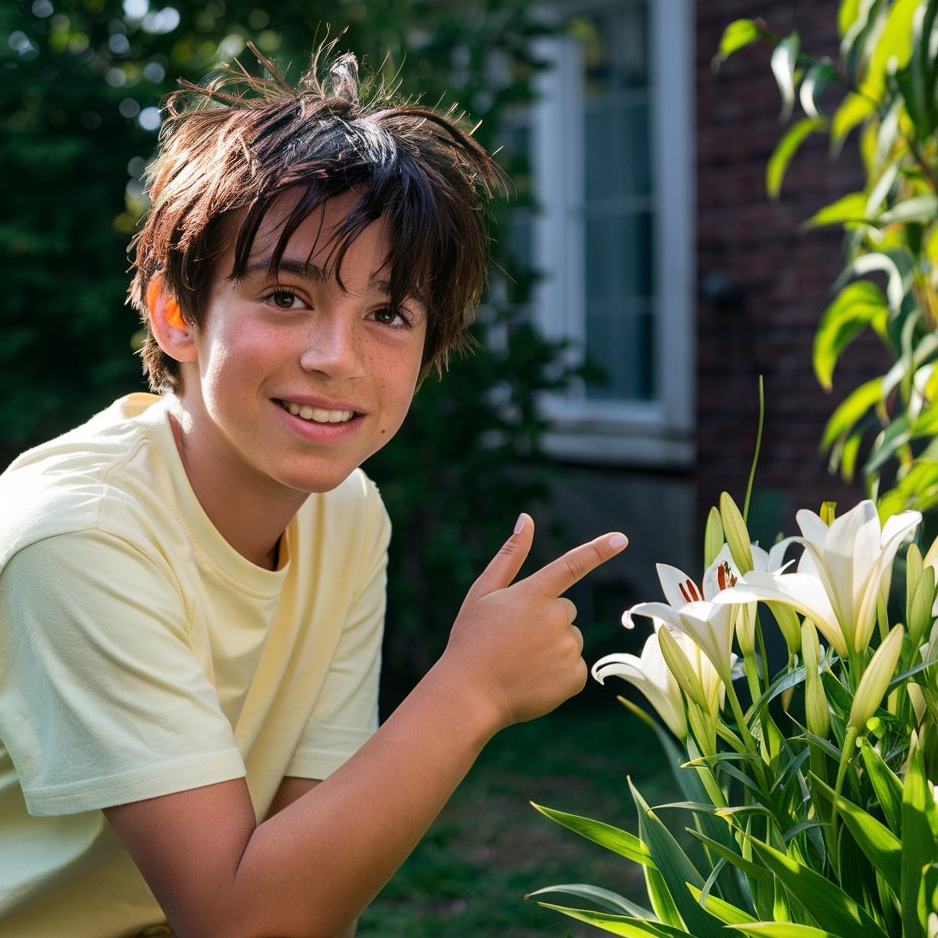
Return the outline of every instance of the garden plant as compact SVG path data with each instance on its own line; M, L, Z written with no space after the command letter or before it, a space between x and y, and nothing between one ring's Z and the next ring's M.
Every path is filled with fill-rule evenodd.
M872 329L890 355L888 371L852 390L832 414L823 440L833 468L849 478L860 472L870 497L845 510L830 503L796 513L798 530L766 548L752 542L747 527L749 492L741 509L727 492L708 514L700 580L670 566L658 565L664 601L641 602L624 613L623 624L651 623L641 654L610 654L593 666L596 679L623 678L643 694L653 713L623 696L628 711L654 728L675 771L683 800L653 807L643 799L641 778L629 782L638 818L637 836L600 820L541 806L548 817L643 868L648 902L641 904L598 886L579 883L548 887L533 894L536 901L615 935L713 937L735 933L778 938L932 938L938 934L938 607L935 592L938 545L925 530L938 503L938 371L938 274L938 2L932 0L843 0L839 7L840 52L837 61L806 55L796 32L781 39L759 20L737 20L725 30L717 62L756 42L769 43L785 118L804 112L783 134L766 170L769 194L778 196L789 164L810 134L827 134L836 154L854 135L862 158L865 186L818 210L807 224L843 227L846 264L817 330L813 360L820 383L830 389L836 364L859 333Z

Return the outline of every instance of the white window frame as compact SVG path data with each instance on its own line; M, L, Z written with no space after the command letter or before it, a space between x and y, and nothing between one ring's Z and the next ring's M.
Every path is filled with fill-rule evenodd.
M587 400L581 386L564 395L550 394L541 402L551 427L544 440L547 451L556 457L589 463L673 467L688 466L694 461L695 349L694 259L695 255L693 49L694 7L691 0L648 0L651 148L653 187L655 357L656 397L646 401ZM534 294L534 319L547 337L572 339L581 352L585 326L583 203L583 136L569 129L584 126L580 48L571 36L546 39L540 51L555 64L539 78L538 99L531 116L532 163L539 210L533 221L534 265L543 276ZM563 19L615 6L624 0L580 0L555 5L555 14Z

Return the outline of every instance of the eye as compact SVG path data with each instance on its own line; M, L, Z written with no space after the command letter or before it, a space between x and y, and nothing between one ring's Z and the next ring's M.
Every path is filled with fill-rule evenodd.
M377 310L373 313L373 317L378 323L390 326L402 327L410 325L410 320L399 310L387 308Z
M301 305L301 301L297 294L292 291L284 289L278 289L268 293L265 300L278 309L288 310L296 308Z

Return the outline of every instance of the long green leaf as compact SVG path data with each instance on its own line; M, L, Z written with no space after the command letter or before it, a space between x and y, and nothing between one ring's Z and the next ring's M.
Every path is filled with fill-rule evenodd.
M846 285L827 308L822 316L815 336L813 352L813 361L816 378L825 390L831 390L834 368L844 349L865 329L872 326L878 331L884 329L889 316L889 308L882 290L873 281L859 280Z
M831 880L774 848L754 838L750 838L757 854L769 870L775 875L791 896L808 909L819 926L847 936L861 934L865 938L889 938L867 911Z
M749 925L733 925L729 926L757 938L798 938L852 938L852 936L842 934L811 926L799 924L782 922L765 922Z
M884 761L878 751L872 746L867 738L863 737L860 742L861 757L878 802L883 811L888 826L894 833L900 830L902 806L902 782Z
M652 862L648 850L639 838L614 826L580 816L544 807L532 802L532 806L547 817L587 839L598 844L615 853L640 864L647 865Z
M873 102L866 97L855 92L847 95L834 114L831 120L831 139L835 150L839 149L851 130L872 115L875 109Z
M793 158L803 143L812 133L819 132L827 127L826 120L818 118L802 118L791 126L780 139L768 161L766 172L766 189L769 196L774 199L778 198L784 177Z
M877 41L866 77L860 90L861 94L874 101L879 101L886 92L887 82L887 73L904 68L912 55L913 45L913 32L912 23L921 0L895 0L891 7L884 27Z
M834 224L847 227L866 222L866 214L867 196L862 192L853 192L841 197L834 202L822 207L801 226L808 229Z
M786 121L790 118L795 100L796 68L800 51L800 39L797 33L793 33L779 41L773 50L771 57L771 69L775 77L782 99L781 120Z
M695 899L703 905L705 909L726 924L741 924L754 922L755 918L748 912L716 896L709 894L704 895L701 891L692 888L691 892Z
M879 377L865 382L852 391L834 411L825 428L822 440L822 447L829 447L839 438L850 432L856 425L882 398L882 389L883 379Z
M753 44L760 40L760 29L753 19L736 19L725 28L720 40L716 64L743 48Z
M924 935L923 922L919 919L918 904L924 872L936 859L936 837L934 829L936 809L934 798L929 788L921 745L913 743L908 759L903 787L902 820L902 837L903 845L900 902L902 916L903 936Z
M888 225L898 223L908 223L912 221L925 222L931 222L938 214L938 196L930 194L913 197L894 204L890 209L880 214L874 221L879 225Z
M695 901L690 892L688 886L703 888L704 878L666 827L649 807L630 780L632 796L639 814L639 833L647 848L669 894L683 921L691 933L702 938L721 938L722 926L717 919L708 913Z
M526 895L525 899L539 899L544 896L559 894L587 900L597 907L597 911L628 916L635 918L653 920L653 913L628 899L614 892L589 884L572 883L544 887Z
M901 888L902 851L902 842L892 831L861 808L837 793L814 775L814 783L834 804L861 851L880 874L893 892L898 896Z
M769 883L773 880L768 870L740 854L738 850L735 850L719 841L714 840L699 832L691 831L691 835L699 840L719 856L738 869L749 879Z
M696 934L685 929L645 920L598 913L541 902L540 906L560 912L576 920L584 922L609 933L629 938L687 938Z

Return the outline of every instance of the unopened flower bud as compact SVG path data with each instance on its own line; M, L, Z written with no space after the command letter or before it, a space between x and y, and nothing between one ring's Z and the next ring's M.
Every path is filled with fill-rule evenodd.
M820 652L819 641L815 625L809 620L805 620L801 627L802 643L802 655L806 672L805 683L805 713L808 730L817 737L826 738L830 727L830 717L829 708L818 667Z
M894 675L902 648L904 630L901 625L896 625L890 632L871 659L859 682L848 721L848 727L853 727L861 733L865 732L867 723L874 715L881 702Z

